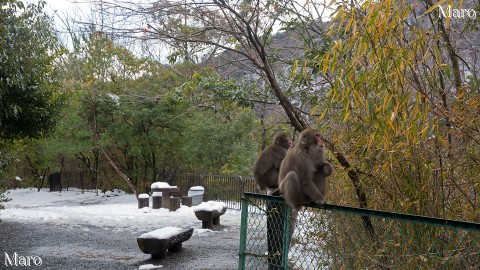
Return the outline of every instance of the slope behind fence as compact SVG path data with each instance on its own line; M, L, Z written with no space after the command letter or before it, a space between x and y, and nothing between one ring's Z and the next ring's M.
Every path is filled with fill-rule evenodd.
M314 204L302 208L297 214L286 204L282 198L250 193L245 193L242 202L242 223L239 259L239 269L443 269L480 269L480 224L419 216L326 204L322 210ZM367 216L373 224L373 230L367 230L363 222ZM260 211L249 212L252 208ZM294 226L293 236L290 232Z

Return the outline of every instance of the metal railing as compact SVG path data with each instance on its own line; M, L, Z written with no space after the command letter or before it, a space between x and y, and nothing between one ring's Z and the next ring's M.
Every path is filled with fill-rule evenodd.
M281 197L245 193L242 202L241 236L239 258L239 269L444 269L480 269L480 224L443 219L327 204L321 208L312 204L304 207L297 212L291 209ZM260 209L260 213L248 212L252 208Z
M178 174L169 181L170 186L171 185L177 186L180 190L182 194L187 194L189 189L193 186L201 186L205 188L204 201L214 200L224 202L229 209L240 210L241 208L241 199L245 191L246 192L256 192L256 184L253 177L232 176L216 175L184 174Z

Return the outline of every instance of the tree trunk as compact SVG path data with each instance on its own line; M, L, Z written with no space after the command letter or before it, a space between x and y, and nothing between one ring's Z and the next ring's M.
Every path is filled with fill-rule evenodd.
M100 146L99 141L99 136L97 126L97 115L95 95L95 91L93 88L92 93L94 97L93 104L93 131L94 139L98 147L108 161L115 170L120 177L124 180L131 189L133 193L137 196L137 192L135 187L132 182L127 175L125 175L117 165L111 158L110 156L105 149L105 148Z

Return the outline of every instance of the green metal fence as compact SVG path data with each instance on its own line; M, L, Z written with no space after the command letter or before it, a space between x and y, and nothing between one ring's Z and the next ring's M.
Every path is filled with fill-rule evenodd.
M303 208L297 212L292 210L281 197L245 193L242 202L242 217L239 262L239 269L389 269L480 269L480 224L364 209L327 204L321 209L313 204Z

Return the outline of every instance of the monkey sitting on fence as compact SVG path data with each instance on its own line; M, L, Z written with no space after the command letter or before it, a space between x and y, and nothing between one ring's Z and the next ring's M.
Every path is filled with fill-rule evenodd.
M293 147L288 150L286 155L281 164L279 174L279 188L286 201L297 210L302 206L309 203L314 202L318 204L323 205L325 201L326 183L326 178L332 174L333 168L326 160L325 156L324 143L321 139L320 133L314 129L306 129L300 134L300 138Z
M273 143L264 150L258 157L255 163L254 168L254 175L259 191L263 191L267 188L267 194L275 194L278 188L278 178L280 165L286 154L291 145L291 141L289 137L284 134L280 134L275 138Z

